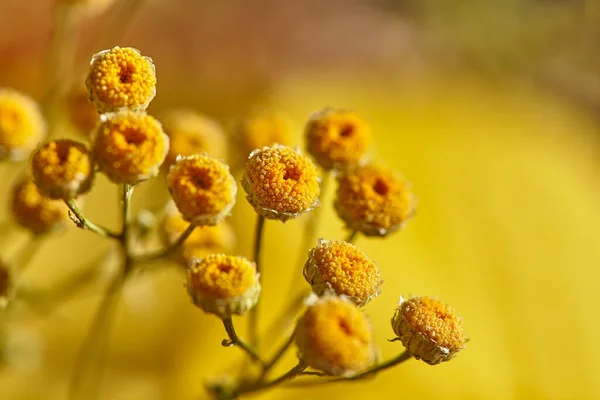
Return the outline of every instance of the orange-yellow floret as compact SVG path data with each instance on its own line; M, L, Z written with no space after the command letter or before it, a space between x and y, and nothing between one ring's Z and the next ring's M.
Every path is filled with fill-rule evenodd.
M164 133L160 123L154 118L143 112L122 111L118 113L105 114L94 132L93 145L94 158L99 168L103 172L114 182L121 183L135 184L158 175L160 165L164 162L169 146L169 139Z
M338 177L338 188L334 205L339 216L350 230L359 231L368 236L384 236L399 229L415 214L416 204L416 198L412 191L409 183L391 169L375 165L366 165L350 169Z
M93 167L90 155L85 145L71 140L64 139L51 141L38 148L33 154L31 164L33 177L40 191L47 196L53 199L70 199L86 192L90 189L93 178Z
M88 92L82 88L77 87L69 94L66 100L67 111L71 122L78 131L86 137L90 137L95 127L99 120L99 115L93 103L90 102Z
M12 215L17 224L35 234L42 234L57 230L65 227L68 220L68 210L63 201L53 200L41 194L32 179L25 177L17 182L13 189L11 207Z
M257 212L266 218L284 220L297 217L319 205L320 178L316 167L309 158L293 148L279 145L272 145L252 152L247 162L242 184L247 194L247 199Z
M38 106L31 98L11 89L4 89L0 88L0 161L7 159L14 161L20 161L27 158L31 152L45 136L47 128L44 119Z
M292 134L291 123L285 115L277 112L262 112L240 121L236 124L234 134L240 148L240 152L242 157L246 158L253 150L276 144L291 146L293 141Z
M371 365L375 358L375 352L370 323L357 307L351 302L343 297L327 296L318 299L312 304L298 322L295 335L302 362L311 367L332 375L352 375L365 369Z
M257 303L260 292L260 285L255 264L242 257L219 254L212 254L194 263L188 270L186 288L193 302L205 311L225 317L235 314L241 315Z
M309 251L309 257L304 267L304 274L305 278L312 288L313 292L320 296L332 292L337 295L343 295L347 297L359 306L364 306L380 293L382 282L379 269L365 254L352 244L338 240L327 241L321 239L318 245Z
M221 161L206 154L199 154L191 156L179 158L171 168L167 176L167 185L174 202L184 219L198 225L215 225L228 216L236 201L237 186L235 180L231 174L228 165Z
M92 58L88 75L86 81L86 86L90 95L90 99L96 107L99 113L111 112L125 109L139 111L145 110L156 93L156 78L154 64L149 57L142 56L138 49L127 47L116 47L96 53Z
M182 245L179 252L182 260L186 266L195 260L201 259L210 254L223 253L231 250L235 243L235 236L232 226L224 220L217 225L211 226L197 226ZM166 246L172 245L189 226L189 222L185 221L179 212L175 211L168 214L165 218L162 225L162 231L163 241Z
M186 109L176 109L166 112L160 119L164 130L170 139L170 148L165 162L163 166L168 167L174 163L178 156L187 156L195 154L206 153L212 156L220 158L224 158L226 154L226 143L224 130L219 123L192 110Z
M427 363L433 365L452 359L458 351L464 349L466 341L461 319L452 308L436 299L428 297L412 297L408 299L401 298L399 305L392 320L392 326L394 331L408 351L417 359L421 359Z
M308 122L305 131L307 150L325 170L348 168L357 164L361 161L370 147L372 142L370 127L358 113L347 110L325 109L313 115Z

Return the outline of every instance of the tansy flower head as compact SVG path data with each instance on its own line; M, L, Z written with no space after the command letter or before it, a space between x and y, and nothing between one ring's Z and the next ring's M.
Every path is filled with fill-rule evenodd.
M221 161L206 154L198 154L179 158L171 168L167 176L167 185L175 204L181 213L184 219L198 225L215 225L228 216L236 201L237 186L235 180L229 171L228 165Z
M167 111L160 119L165 132L170 137L170 148L164 166L168 167L174 163L178 156L187 156L195 154L205 153L220 158L224 157L226 152L225 134L222 128L217 122L191 110L181 109Z
M35 234L42 234L61 229L65 227L68 220L68 209L63 201L53 200L41 194L33 181L29 177L25 177L17 182L13 188L11 209L13 218L19 225Z
M257 303L261 289L255 264L242 257L219 254L212 254L193 264L188 270L186 287L192 301L206 312L215 314L221 317L228 317L233 314L242 315Z
M283 114L275 112L262 112L237 122L234 129L234 135L242 157L246 158L253 150L276 144L276 143L288 146L292 145L291 123Z
M329 241L321 239L318 245L309 251L309 257L304 267L304 277L311 286L314 293L320 296L329 292L346 296L359 306L363 306L380 293L382 282L379 270L375 264L365 256L363 252L353 245L344 241L335 240Z
M1 260L0 261L0 310L4 308L8 303L12 288L12 276L11 271L8 265Z
M46 124L39 108L33 100L26 96L13 90L0 88L0 161L7 159L14 161L20 161L27 158L31 152L46 135Z
M266 218L277 219L285 221L291 218L295 218L319 205L320 181L317 169L310 159L293 148L280 145L273 145L252 152L247 162L245 173L242 179L242 184L247 194L247 199L257 212Z
M93 103L90 102L88 92L83 88L77 87L72 90L67 97L66 104L70 120L74 126L81 133L87 137L91 136L92 132L99 120L99 115Z
M344 297L326 296L316 300L310 305L305 313L298 321L295 337L302 361L311 367L332 375L352 375L365 369L371 365L375 358L375 352L370 324L366 318L356 306Z
M90 189L94 171L90 156L85 145L71 140L64 139L51 141L38 148L33 154L31 164L33 176L36 184L41 192L52 199L69 199L86 192Z
M157 175L168 151L169 145L169 138L165 135L159 122L144 112L121 111L121 112L103 115L101 121L96 128L93 139L93 148L94 158L99 168L103 172L114 182L121 183L135 184Z
M230 224L225 221L221 221L218 225L210 226L197 226L192 233L184 242L180 249L179 255L186 266L210 254L229 252L235 244L235 235ZM185 221L181 215L177 210L171 211L171 209L163 221L162 228L162 237L163 241L166 246L173 244L188 227L189 222Z
M395 333L402 342L407 351L417 359L421 359L430 365L434 365L452 359L456 353L465 347L466 339L463 329L461 319L452 308L437 300L429 297L412 297L408 299L401 298L400 303L392 319L392 327Z
M305 133L308 151L325 170L338 169L343 169L359 163L371 145L371 133L369 125L365 122L361 116L354 112L346 110L325 109L313 115L308 122Z
M86 81L86 86L90 95L90 99L96 107L99 113L111 112L123 109L142 111L146 109L156 93L156 81L155 68L151 59L142 55L138 50L128 47L116 47L96 53L92 58L88 75Z
M339 216L345 223L349 229L359 231L368 236L384 236L401 228L415 213L416 199L410 188L410 184L392 170L384 167L373 165L366 165L353 168L341 174L338 178L338 188L335 203L336 210Z

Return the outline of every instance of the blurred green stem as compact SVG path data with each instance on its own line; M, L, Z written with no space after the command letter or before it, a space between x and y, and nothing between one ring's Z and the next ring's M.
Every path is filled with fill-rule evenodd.
M238 337L231 317L226 317L222 319L224 327L228 335L229 339L223 340L222 345L226 347L235 346L239 347L247 353L252 360L260 364L265 367L264 363L256 352L256 350L248 345Z
M254 241L253 258L255 262L257 275L261 273L261 264L260 259L264 226L265 220L264 216L258 215L257 217ZM250 343L253 347L258 349L258 330L259 310L260 300L249 312L249 337Z
M79 228L88 230L93 232L101 236L116 239L121 241L122 234L115 233L107 229L88 220L84 215L77 205L74 199L69 199L64 201L72 213L72 215L70 215L71 219Z
M358 235L359 232L357 230L353 230L346 238L345 241L349 243L355 243L353 242L357 239Z

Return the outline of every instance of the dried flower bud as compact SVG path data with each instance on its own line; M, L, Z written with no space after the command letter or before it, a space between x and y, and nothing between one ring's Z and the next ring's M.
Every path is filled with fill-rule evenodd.
M90 99L96 107L99 113L113 112L125 109L137 111L144 111L156 94L156 81L155 68L151 58L142 56L139 50L128 47L122 48L117 46L111 49L102 51L94 55L91 60L89 72L85 83L90 95Z
M52 199L70 199L86 192L91 188L94 172L92 162L88 150L85 145L71 140L64 139L51 141L43 145L33 153L31 164L33 176L36 184L42 193Z
M25 177L18 181L13 188L12 197L12 216L19 225L35 234L42 234L47 233L65 228L69 219L68 216L68 209L63 201L53 200L41 194L32 179Z
M235 235L232 227L227 221L223 221L217 225L211 226L197 226L192 233L184 242L179 251L179 256L186 266L210 254L223 253L230 251L235 244ZM188 227L189 222L185 221L178 211L169 211L162 224L162 237L165 247L173 244Z
M291 218L296 218L319 205L320 181L317 169L310 159L293 148L279 145L272 145L252 152L247 162L245 173L242 179L242 184L247 194L247 199L258 214L270 219L278 219L284 222Z
M242 120L235 125L233 134L239 147L239 152L243 158L246 158L252 151L276 144L291 146L292 144L291 124L289 120L285 115L275 112L263 112Z
M10 298L13 284L12 279L12 274L10 268L4 261L0 260L0 310L6 307Z
M307 151L316 159L318 164L326 170L337 169L344 169L359 163L371 145L372 141L370 127L359 114L346 110L325 109L313 115L308 122L305 133L307 145Z
M68 95L66 99L66 105L70 121L79 132L86 137L90 137L95 127L99 121L99 115L93 103L90 102L88 93L84 88L76 87Z
M350 301L344 297L326 296L314 300L314 303L309 305L305 313L298 321L295 336L302 361L311 367L332 375L353 375L369 367L375 361L375 352L370 323L357 307Z
M30 153L46 135L47 128L44 119L38 106L31 98L13 90L0 88L0 161L7 159L11 161L20 161L26 159Z
M359 231L367 236L385 236L399 229L415 214L416 198L410 188L410 184L392 170L388 168L374 165L366 165L353 168L341 174L338 178L338 186L335 203L335 208L339 216L350 230Z
M376 265L361 251L355 246L344 241L335 240L329 241L321 239L316 247L310 249L308 259L304 267L304 276L307 282L311 285L313 292L319 296L332 292L337 295L343 295L347 297L359 306L364 306L379 294L383 282L380 276L380 272Z
M160 119L165 132L170 137L170 148L165 162L162 167L168 167L175 163L178 156L188 156L196 154L205 153L215 157L222 158L226 155L225 147L226 149L225 133L219 123L194 111L186 109L176 109L166 112Z
M402 342L407 351L417 359L421 359L428 364L433 365L452 359L457 352L465 348L466 338L464 333L461 319L452 308L435 299L427 297L412 297L408 299L401 298L399 305L392 319L392 327L395 333Z
M194 304L201 308L206 312L215 314L223 318L231 316L232 314L241 315L257 303L261 288L256 270L255 264L242 257L219 254L212 254L198 261L189 268L187 274L187 290Z
M164 133L160 124L157 120L143 112L122 111L117 113L103 115L101 121L96 128L93 139L93 148L94 158L99 168L103 172L115 183L122 183L135 184L153 177L158 174L160 166L164 161L169 147L169 139Z
M179 158L171 168L167 176L167 185L175 204L185 219L197 225L216 225L229 215L236 201L237 186L235 180L229 171L228 165L221 161L206 154L199 154L191 156Z

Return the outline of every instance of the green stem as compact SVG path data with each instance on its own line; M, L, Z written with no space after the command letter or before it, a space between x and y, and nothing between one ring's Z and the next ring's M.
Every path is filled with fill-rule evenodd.
M134 261L137 262L143 262L152 261L158 259L163 258L169 255L178 250L183 243L193 232L197 226L191 223L187 228L178 238L178 239L166 248L157 252L144 255L135 258Z
M101 236L119 240L121 239L121 234L118 234L111 231L86 219L83 213L79 208L73 198L64 201L72 213L70 216L72 220L79 228L88 230L93 232Z
M264 226L265 220L264 216L258 214L256 224L254 242L253 256L256 266L256 270L259 275L261 272L261 264L260 259ZM249 312L249 330L250 342L253 347L258 348L258 331L259 309L260 301Z
M357 230L353 230L346 238L345 241L349 243L353 243L356 239L358 235L359 232Z
M247 353L252 360L256 362L261 364L264 369L264 363L254 349L248 345L238 337L231 317L224 317L222 320L225 329L228 334L229 340L223 340L222 345L226 347L235 346L239 347Z
M286 373L275 379L271 381L263 383L259 382L255 384L251 384L245 387L241 387L233 392L232 399L236 399L239 395L249 393L261 391L274 387L280 384L290 380L302 374L307 367L307 366L300 362Z
M277 363L294 342L295 336L293 333L283 344L278 350L275 354L272 359L267 362L260 378L262 381L268 373Z

